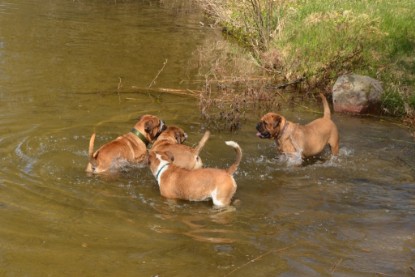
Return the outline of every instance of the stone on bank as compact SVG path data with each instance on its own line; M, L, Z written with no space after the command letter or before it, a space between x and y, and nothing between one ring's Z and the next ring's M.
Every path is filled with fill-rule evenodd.
M335 112L362 114L378 114L381 110L381 97L383 93L383 89L380 81L367 76L352 74L339 76L333 87L333 107Z

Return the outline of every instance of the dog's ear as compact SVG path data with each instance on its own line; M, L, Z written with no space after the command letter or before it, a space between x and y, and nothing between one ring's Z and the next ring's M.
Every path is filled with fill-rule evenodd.
M280 116L276 115L274 118L275 120L273 126L274 128L278 127L281 123L282 119Z
M154 125L152 120L148 120L150 121L146 121L144 125L144 129L146 133L150 133L152 130Z
M174 160L174 156L172 152L168 151L165 152L165 153L170 161L173 162Z

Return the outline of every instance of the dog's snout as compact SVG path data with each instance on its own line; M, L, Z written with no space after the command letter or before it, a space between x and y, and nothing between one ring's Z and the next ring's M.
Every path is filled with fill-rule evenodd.
M263 123L262 122L258 122L256 126L256 130L261 131L262 129Z
M267 124L263 121L262 121L258 123L257 122L256 129L258 131L257 136L262 139L269 138L271 137L271 134L267 130L265 125Z

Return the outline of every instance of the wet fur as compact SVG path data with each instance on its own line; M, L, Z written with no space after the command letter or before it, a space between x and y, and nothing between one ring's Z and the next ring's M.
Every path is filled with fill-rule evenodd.
M315 120L306 125L302 125L288 121L284 116L271 112L264 115L258 123L256 127L258 137L264 139L274 139L280 152L294 156L299 154L303 158L311 157L320 154L328 143L330 146L332 155L337 156L339 151L339 137L337 128L335 124L331 119L330 109L326 99L323 94L320 94L323 103L324 111L323 117Z
M134 134L129 132L102 146L98 150L94 152L95 132L90 138L88 155L89 159L86 169L87 172L92 173L106 173L112 171L114 171L127 164L146 164L148 155L146 145L143 141ZM134 128L143 134L146 139L150 142L154 141L156 138L166 127L162 121L158 117L151 115L143 115L134 126Z
M171 163L175 159L170 152L156 152L152 151L149 156L149 166L159 185L161 196L171 199L179 199L193 201L205 201L211 198L215 207L225 207L230 205L232 198L236 191L237 187L236 183L232 175L235 173L242 158L242 151L238 144L229 140L226 144L234 148L236 152L236 161L227 169L203 168L192 170L181 168Z
M159 136L152 146L151 151L164 152L170 152L174 157L174 161L173 163L177 166L188 169L194 169L201 168L203 164L199 154L208 139L210 135L210 131L206 131L204 135L201 139L198 144L195 148L182 144L187 139L187 135L182 128L174 126L170 126Z

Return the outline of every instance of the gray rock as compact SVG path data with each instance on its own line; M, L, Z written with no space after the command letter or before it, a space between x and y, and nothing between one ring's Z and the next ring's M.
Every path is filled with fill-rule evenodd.
M360 114L369 113L379 113L381 108L381 98L383 91L383 89L380 81L374 79L367 76L352 74L349 75L344 75L338 78L333 87L333 106L335 112L356 113Z

